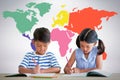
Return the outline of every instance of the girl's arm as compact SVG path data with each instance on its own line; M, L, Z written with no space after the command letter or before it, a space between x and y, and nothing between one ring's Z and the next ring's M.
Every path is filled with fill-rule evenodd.
M75 68L73 68L73 73L77 73L88 72L92 70L98 69L102 69L102 63L103 59L102 61L102 55L97 55L96 60L96 68L83 69Z
M71 68L75 61L75 51L74 51L71 56L69 60L64 69L64 72L67 74L71 74L72 73L72 69Z
M96 68L98 69L102 69L103 59L102 60L102 55L97 55L96 60Z

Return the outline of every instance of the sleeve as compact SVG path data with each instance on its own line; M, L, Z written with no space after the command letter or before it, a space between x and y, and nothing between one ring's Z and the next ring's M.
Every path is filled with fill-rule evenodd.
M61 68L57 60L57 59L53 53L52 52L51 59L51 67L57 67Z
M22 61L19 66L19 67L23 67L27 68L28 67L29 59L29 53L26 53Z

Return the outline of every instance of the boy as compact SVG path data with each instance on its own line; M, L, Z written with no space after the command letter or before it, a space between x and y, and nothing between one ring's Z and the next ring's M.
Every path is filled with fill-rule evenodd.
M47 52L48 46L50 42L50 32L47 28L41 27L43 28L38 28L34 31L33 36L34 36L33 43L34 45L36 50L34 52L30 52L25 55L24 58L19 66L19 73L33 73L31 74L35 73L33 74L40 73L59 73L60 71L60 67L59 63L58 63L56 58L53 53L49 52Z

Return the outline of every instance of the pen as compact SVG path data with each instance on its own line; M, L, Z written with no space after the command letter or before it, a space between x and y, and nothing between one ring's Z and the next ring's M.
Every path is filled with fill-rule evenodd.
M39 72L40 74L40 67L38 63L36 62L35 58L32 58L33 61L35 65L35 68L34 69L36 74L36 70L38 74Z
M33 57L32 59L35 65L36 64L37 66L37 63L35 59Z

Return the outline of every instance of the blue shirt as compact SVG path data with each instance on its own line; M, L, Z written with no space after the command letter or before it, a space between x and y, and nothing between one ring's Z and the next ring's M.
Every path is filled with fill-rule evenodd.
M54 54L50 52L48 52L43 55L38 55L34 52L30 52L26 53L26 54L23 59L20 65L18 65L26 68L33 68L38 64L39 64L41 69L45 69L53 67L59 67L60 69L60 66Z
M96 67L96 58L98 50L97 47L93 47L93 48L89 54L87 60L85 57L83 52L80 48L76 49L75 53L76 61L76 67L81 69L94 68Z

